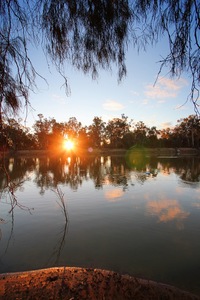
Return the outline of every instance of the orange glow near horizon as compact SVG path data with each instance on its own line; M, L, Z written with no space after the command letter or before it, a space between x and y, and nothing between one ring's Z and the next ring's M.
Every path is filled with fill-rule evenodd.
M74 144L73 141L69 140L65 140L64 143L64 148L67 150L72 150L74 148Z

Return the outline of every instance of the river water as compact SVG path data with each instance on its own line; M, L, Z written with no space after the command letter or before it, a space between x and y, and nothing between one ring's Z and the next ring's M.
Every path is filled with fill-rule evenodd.
M34 157L10 157L4 160L5 173L1 168L0 179L0 273L21 271L58 266L72 266L107 269L144 278L168 283L200 295L200 157L150 157L138 152L120 156L101 156L89 155L80 157L73 155Z

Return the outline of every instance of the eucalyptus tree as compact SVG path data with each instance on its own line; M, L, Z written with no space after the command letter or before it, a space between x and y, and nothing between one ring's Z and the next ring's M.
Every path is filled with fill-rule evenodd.
M185 118L178 120L178 123L174 130L176 131L178 136L185 142L184 146L191 147L196 147L198 148L200 144L200 119L195 115L191 115L186 118Z
M39 148L44 150L48 149L51 143L51 141L52 129L55 122L55 120L44 118L45 117L41 114L38 114L39 120L37 120L33 126L33 128L35 132L35 136L38 143L38 146Z
M168 127L167 128L161 129L160 132L160 138L163 139L167 139L165 140L169 139L172 132L172 129Z
M0 150L6 150L4 149L15 150L20 150L33 149L36 147L36 143L34 138L34 134L30 133L30 129L26 127L21 124L21 120L16 120L13 118L8 118L5 123L4 121L3 123L2 130L0 133L0 145L4 145L3 146Z
M61 122L57 122L54 118L51 120L52 128L50 136L50 149L54 150L54 151L58 150L63 150L65 135L66 131L65 124Z
M99 148L105 143L105 122L99 117L95 117L93 118L93 122L88 128L88 133L89 139L91 146Z
M88 133L89 131L87 126L82 127L79 131L78 144L79 145L77 145L79 149L84 149L88 148L92 146L90 142L89 133Z
M77 117L70 117L68 121L69 122L65 122L64 125L66 137L70 139L78 139L79 135L79 131L81 130L82 126L81 122L80 122L75 118Z
M122 114L121 118L114 118L111 120L109 120L106 126L106 136L110 143L110 146L116 148L123 148L126 146L125 143L126 139L125 137L129 132L130 134L131 125L132 121L128 122L128 117L123 114Z
M135 141L136 145L141 146L145 146L147 143L147 136L149 129L144 123L143 121L138 121L138 122L134 124L134 128L133 130L135 138Z
M148 146L153 147L157 147L158 145L158 138L160 131L155 127L157 126L153 126L149 128L148 129L147 136L148 142Z
M23 100L28 104L28 92L35 87L37 73L30 57L30 52L33 47L43 48L49 58L63 76L65 83L68 88L66 62L70 64L76 69L86 73L90 73L95 79L101 69L112 69L113 65L117 65L119 81L126 75L126 66L125 62L128 45L133 45L140 50L146 49L147 45L157 43L164 34L169 42L169 54L161 60L159 73L165 65L172 76L179 76L186 71L191 75L191 92L190 97L198 113L198 104L200 77L200 43L199 39L200 19L200 0L137 0L133 1L127 0L79 0L75 1L65 0L6 0L0 2L0 122L8 104L15 110L19 107L19 102Z

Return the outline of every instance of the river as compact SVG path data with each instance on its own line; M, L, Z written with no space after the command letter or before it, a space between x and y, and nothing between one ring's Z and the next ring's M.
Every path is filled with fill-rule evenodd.
M172 156L152 157L139 152L118 156L85 155L80 157L72 155L34 157L9 157L5 159L4 164L5 169L0 172L0 187L1 191L0 206L0 273L22 271L58 266L72 266L107 269L169 284L200 295L200 157L180 157Z

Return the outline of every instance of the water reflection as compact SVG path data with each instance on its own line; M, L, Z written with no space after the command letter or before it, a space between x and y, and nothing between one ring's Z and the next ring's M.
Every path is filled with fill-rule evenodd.
M187 218L190 214L189 212L184 211L180 204L177 200L173 199L162 199L162 200L155 201L157 200L147 202L147 209L148 213L156 216L157 217L159 222L165 222L176 221L177 228L179 229L183 229L184 227L183 220Z
M7 244L5 248L5 255L7 252L12 239L14 230L14 212L12 209L11 216L11 227L7 242Z
M8 186L8 184L12 184L13 195L16 189L23 188L23 182L31 179L32 178L39 189L41 194L44 194L46 189L55 188L60 184L69 185L71 189L76 190L82 185L83 181L86 181L90 179L94 182L94 186L98 189L104 185L109 183L115 186L122 186L125 191L131 182L131 175L133 178L133 172L136 180L142 184L150 177L156 177L159 172L167 176L173 172L178 175L183 182L191 183L200 181L200 159L197 157L172 159L168 158L162 159L153 158L138 154L130 157L129 153L129 160L126 158L118 156L114 157L106 156L89 156L79 157L75 156L49 157L25 158L8 158L5 162L7 173L1 172L0 175L0 187L1 191L5 190ZM129 163L131 159L132 164Z
M119 188L115 189L112 189L104 192L106 193L104 194L106 199L109 201L113 202L117 201L121 199L123 195L123 190Z
M159 174L167 177L172 173L177 175L182 183L193 186L200 181L200 157L164 158L147 157L144 152L140 153L135 153L129 152L125 157L119 156L98 156L88 155L80 157L75 155L69 156L27 157L8 157L4 162L5 172L0 172L0 183L1 201L10 204L9 213L12 213L16 205L21 209L27 210L31 213L32 208L20 203L20 199L16 199L16 191L23 191L24 187L24 183L32 180L38 189L40 194L44 195L47 190L57 189L59 185L67 186L75 191L82 186L83 182L92 181L95 188L99 190L108 185L114 187L104 191L104 197L110 202L122 201L125 192L136 184L144 185L147 181L152 180L156 181ZM182 209L179 202L175 199L164 199L161 194L159 200L148 200L147 207L148 214L157 215L159 222L168 222L172 220L184 220L189 214ZM192 205L198 208L200 205L198 201ZM179 225L180 228L184 225Z
M68 222L65 222L64 226L63 227L57 235L56 237L57 241L55 243L54 248L52 252L49 257L45 263L45 266L54 265L59 265L61 254L65 245L67 232L68 228Z
M0 172L1 207L0 214L0 272L20 271L24 270L62 265L106 268L152 279L179 284L182 288L191 279L191 285L198 290L199 286L199 259L200 243L198 238L200 230L199 216L200 198L200 158L196 157L178 158L159 158L131 154L127 163L127 157L113 156L73 156L23 157L7 158L4 163L7 173ZM7 193L12 189L15 202Z

